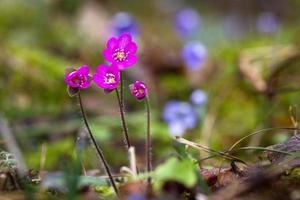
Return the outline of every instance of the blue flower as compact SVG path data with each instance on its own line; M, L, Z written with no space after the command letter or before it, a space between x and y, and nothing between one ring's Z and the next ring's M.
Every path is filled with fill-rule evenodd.
M184 134L186 130L187 129L195 128L198 122L198 117L197 113L194 109L189 103L177 101L169 101L165 106L163 113L163 119L168 125L170 134L174 136L180 136Z
M188 42L183 48L181 54L183 60L185 65L189 68L193 70L200 68L202 64L206 61L207 57L207 50L205 46L200 42L196 41L190 41L192 42Z
M127 200L146 200L146 199L143 195L139 194L130 194L132 195L128 196Z
M127 33L133 36L134 37L138 36L139 32L139 28L137 23L133 17L127 13L123 12L119 12L113 17L112 26L112 34L117 37L124 33Z
M274 33L278 30L279 26L279 22L277 18L273 13L269 12L265 12L261 14L260 14L257 20L257 28L260 32L265 33Z
M200 89L196 89L198 90L194 90L191 95L190 98L191 103L196 106L199 107L204 106L207 102L207 97L206 93L202 90Z
M183 37L187 37L190 36L198 30L201 22L200 17L196 11L192 9L187 8L179 11L175 16L175 21L174 25L175 30L179 36Z

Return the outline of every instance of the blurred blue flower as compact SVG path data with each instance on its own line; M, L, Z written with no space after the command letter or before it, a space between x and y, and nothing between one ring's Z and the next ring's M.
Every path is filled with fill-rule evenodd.
M206 104L207 102L207 97L206 93L202 90L200 89L196 89L198 90L194 90L191 95L190 98L191 103L196 106L200 107Z
M278 19L273 13L269 12L265 12L260 14L257 20L257 28L260 32L265 33L276 33L279 28L279 23Z
M170 135L173 136L180 136L184 135L184 134L186 130L185 125L184 127L180 121L175 121L169 124L168 125L168 130Z
M137 23L135 19L129 14L125 12L119 12L113 17L112 26L112 34L115 36L119 36L124 33L127 33L133 36L134 37L138 36L139 32L139 28Z
M185 65L190 69L194 70L200 68L202 64L206 61L208 55L206 47L200 42L196 41L193 41L186 43L182 50L181 55Z
M184 134L186 130L187 129L195 128L198 122L198 117L197 113L194 109L189 103L177 101L169 101L165 106L163 113L163 120L168 124L169 128L169 133L174 136L180 136Z
M146 200L146 199L143 195L139 194L130 194L132 195L128 196L127 200Z
M176 27L174 27L177 34L182 37L186 37L190 36L198 30L200 26L201 20L196 10L188 8L186 8L181 10L175 15L174 26Z

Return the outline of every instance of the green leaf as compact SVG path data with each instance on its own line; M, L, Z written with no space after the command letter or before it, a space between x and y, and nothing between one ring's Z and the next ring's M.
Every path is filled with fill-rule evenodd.
M171 158L163 164L158 166L154 174L155 179L159 181L163 182L171 180L176 181L186 186L187 187L191 187L195 185L197 180L197 177L195 172L195 168L194 164L190 161L189 160L185 160L179 161L179 160L175 158Z

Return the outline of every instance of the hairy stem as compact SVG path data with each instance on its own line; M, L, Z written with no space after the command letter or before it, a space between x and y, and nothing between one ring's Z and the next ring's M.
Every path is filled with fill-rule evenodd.
M129 138L127 125L125 120L124 109L123 104L120 97L120 94L117 88L116 89L116 93L118 101L120 112L121 119L124 133L125 137L125 141L127 146L128 151L131 146L131 144Z
M151 155L152 146L150 128L150 117L151 119L150 110L150 105L148 96L147 95L145 101L147 116L147 130L146 147L147 167L147 171L149 174L152 170ZM148 177L147 182L148 180L148 184L151 184L151 177Z
M102 151L98 145L92 133L88 123L86 114L84 110L80 93L79 91L78 96L78 97L80 108L84 123L90 136L93 143L102 162L105 168L106 172L108 176L112 186L117 196L118 196L118 190L116 186L115 182L111 173L107 162Z

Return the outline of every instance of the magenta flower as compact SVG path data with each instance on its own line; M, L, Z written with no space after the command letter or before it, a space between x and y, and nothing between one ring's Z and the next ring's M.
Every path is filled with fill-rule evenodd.
M132 96L134 96L137 100L141 100L145 98L146 97L148 93L148 89L146 85L143 82L139 81L135 81L134 83L129 86L131 91Z
M71 88L76 89L81 89L79 90L86 89L89 87L90 87L91 81L91 80L89 76L89 67L87 66L83 66L76 70L72 70L71 72L67 72L65 76L65 81L67 85Z
M99 87L106 90L108 92L110 92L117 88L119 84L120 80L120 73L117 66L113 64L110 67L105 65L99 65L96 72L93 76L93 80L96 84Z
M138 59L136 55L135 55L137 51L137 46L135 42L133 42L131 36L128 34L123 34L118 38L113 37L109 39L106 45L108 47L103 51L103 55L105 59L109 62L118 66L119 70L124 70L129 67L136 63Z

